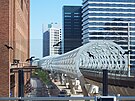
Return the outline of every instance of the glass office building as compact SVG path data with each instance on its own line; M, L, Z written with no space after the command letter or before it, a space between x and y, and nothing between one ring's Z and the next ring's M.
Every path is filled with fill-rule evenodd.
M82 10L82 6L63 6L63 27L62 40L63 38L62 43L62 53L65 53L81 46L82 44L82 12L81 14Z
M83 34L82 40L83 38L83 44L87 43L93 40L111 40L118 44L126 51L130 50L133 52L130 52L130 67L135 68L135 0L83 0L83 4L82 11L83 15L82 16L83 18L82 23L83 21L82 27L83 25L83 31L82 36Z

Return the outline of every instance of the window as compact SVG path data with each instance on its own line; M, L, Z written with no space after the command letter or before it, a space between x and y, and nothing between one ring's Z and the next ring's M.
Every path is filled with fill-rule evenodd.
M73 16L76 17L81 17L79 16Z
M70 17L72 16L65 15L65 17Z
M65 12L65 14L70 14L72 13Z

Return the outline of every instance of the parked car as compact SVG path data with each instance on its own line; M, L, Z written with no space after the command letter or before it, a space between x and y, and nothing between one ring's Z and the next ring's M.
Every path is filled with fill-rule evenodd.
M68 91L64 90L61 90L58 95L58 97L70 97L71 95L66 92Z

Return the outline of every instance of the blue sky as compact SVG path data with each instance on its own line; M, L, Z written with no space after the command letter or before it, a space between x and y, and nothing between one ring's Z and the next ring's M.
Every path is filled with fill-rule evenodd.
M31 40L30 44L31 48L30 54L31 52L31 56L33 56L41 58L42 56L42 26L44 23L44 30L47 30L47 25L50 23L55 22L53 23L57 22L61 27L62 21L62 7L65 5L79 6L82 5L82 0L31 0L30 7L31 11L30 12L30 35Z

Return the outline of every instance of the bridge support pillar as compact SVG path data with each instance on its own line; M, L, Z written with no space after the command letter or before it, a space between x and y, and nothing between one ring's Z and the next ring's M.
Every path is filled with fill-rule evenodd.
M76 94L74 82L73 83L72 77L71 79L68 75L68 80L70 88L72 94Z
M82 90L84 96L89 96L89 95L85 87L85 81L83 75L82 75L77 79L79 79Z
M61 85L65 85L65 78L63 73L61 73L60 75L59 73L59 78Z

